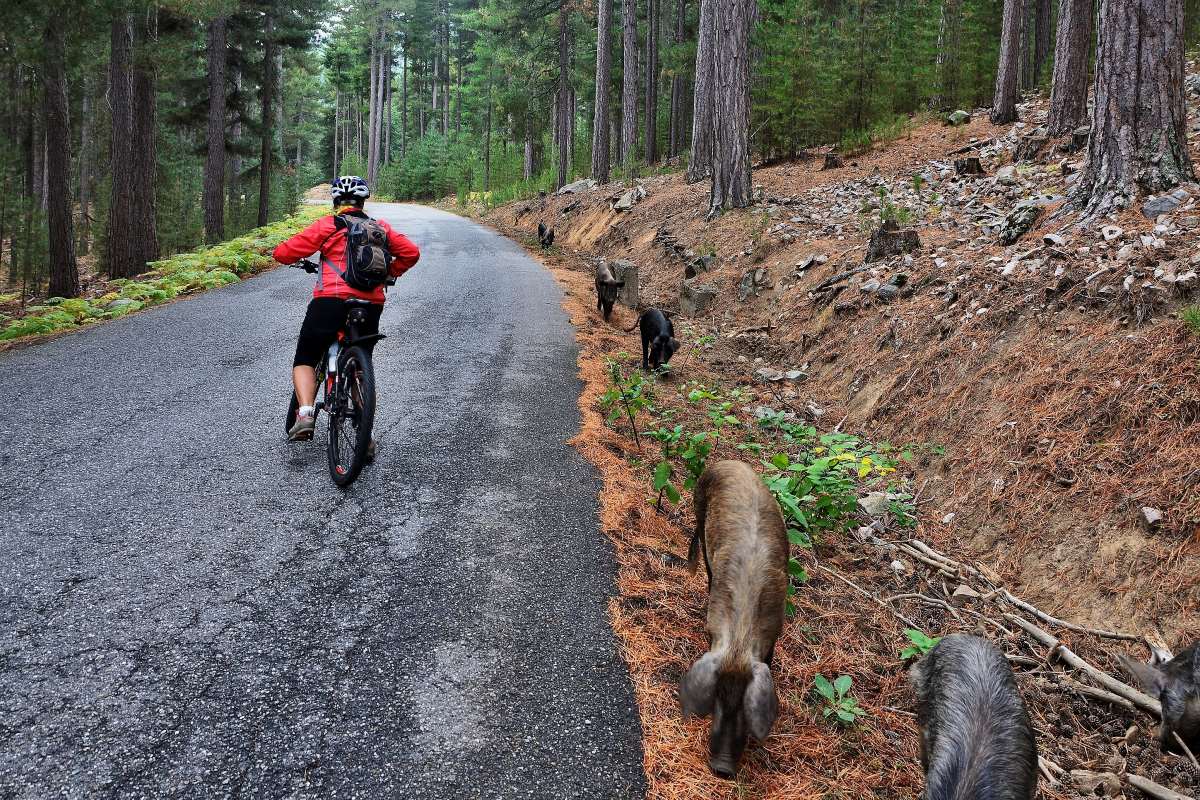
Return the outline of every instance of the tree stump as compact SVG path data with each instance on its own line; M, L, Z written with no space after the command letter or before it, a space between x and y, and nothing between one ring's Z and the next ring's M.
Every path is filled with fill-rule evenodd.
M980 158L975 156L971 156L953 160L955 170L958 175L984 175L985 173L981 164Z
M839 168L844 166L843 161L836 153L826 153L824 159L823 171L824 170Z
M893 256L904 254L920 248L921 243L915 230L900 230L898 225L893 221L887 221L872 234L863 263L869 263Z
M1034 161L1038 159L1042 151L1049 141L1046 136L1038 135L1032 135L1022 139L1017 148L1015 154L1015 161Z

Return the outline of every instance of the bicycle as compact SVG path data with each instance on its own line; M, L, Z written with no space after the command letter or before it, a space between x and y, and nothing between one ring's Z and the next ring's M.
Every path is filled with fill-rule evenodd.
M370 348L365 346L385 338L381 333L360 335L359 330L366 318L366 307L372 305L366 300L349 299L347 318L335 341L329 346L326 357L316 366L317 400L315 404L314 420L323 409L329 415L328 461L330 476L335 485L344 488L354 482L371 456L373 426L376 403L375 381ZM300 404L293 390L285 422L285 431L289 431L295 422ZM302 261L288 266L311 270L311 262Z

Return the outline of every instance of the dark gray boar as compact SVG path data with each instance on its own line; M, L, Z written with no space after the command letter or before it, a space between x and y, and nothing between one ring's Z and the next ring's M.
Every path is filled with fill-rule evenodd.
M921 731L921 759L926 775L926 787L922 800L1030 800L1036 791L1038 754L1033 730L1007 659L994 645L981 637L959 634L944 637L925 657L911 668L910 675L918 700L918 721Z
M1197 642L1164 664L1158 666L1137 662L1121 654L1120 659L1123 665L1147 693L1159 699L1162 706L1162 724L1159 730L1160 747L1165 751L1179 753L1180 749L1173 734L1177 734L1193 753L1200 753L1200 642Z
M674 338L673 325L668 315L659 309L648 309L642 313L632 327L625 330L630 333L635 327L640 327L642 351L642 368L647 371L656 370L661 366L667 364L672 356L680 347L678 340Z
M696 530L689 548L689 563L694 572L702 552L709 577L707 620L710 648L689 670L681 682L680 699L684 716L713 716L709 745L711 770L724 778L734 778L749 735L760 741L768 736L779 710L769 664L784 623L789 549L784 522L777 503L755 471L745 463L729 460L707 466L695 489Z
M595 280L597 295L597 309L602 311L603 318L608 321L619 290L624 287L625 282L616 280L607 262L601 261L596 268Z

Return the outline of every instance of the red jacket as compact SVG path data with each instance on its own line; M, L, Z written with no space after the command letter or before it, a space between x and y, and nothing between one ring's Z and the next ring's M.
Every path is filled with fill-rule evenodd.
M383 286L366 293L349 287L338 273L330 267L326 260L344 269L346 254L346 229L337 230L333 215L319 218L307 228L276 247L272 255L279 263L293 263L320 251L323 258L318 280L313 293L313 297L358 298L381 304L386 301ZM390 267L391 276L398 277L419 261L420 251L408 238L392 229L387 222L376 220L387 231L389 251L393 257ZM352 208L342 208L338 213L366 217L365 213Z

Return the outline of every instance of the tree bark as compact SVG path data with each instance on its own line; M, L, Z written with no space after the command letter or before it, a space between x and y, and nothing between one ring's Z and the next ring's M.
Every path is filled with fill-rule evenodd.
M1040 81L1045 64L1050 54L1051 38L1051 0L1036 0L1036 14L1034 28L1034 81L1035 85Z
M958 98L958 54L961 25L961 0L943 0L939 30L935 68L935 78L937 82L937 90L931 101L931 108L942 110L948 109L950 105L956 103Z
M273 108L275 87L274 64L274 55L276 44L274 40L274 9L269 5L265 14L263 72L260 95L261 107L261 129L259 175L259 191L257 221L259 228L269 223L270 203L274 109Z
M1131 204L1138 192L1159 192L1195 178L1187 147L1184 84L1183 0L1100 0L1095 83L1095 103L1087 163L1077 190L1076 202L1084 206L1089 217Z
M1016 106L1022 37L1022 16L1024 8L1024 0L1005 0L1003 15L999 59L993 107L990 115L992 123L1003 124L1015 121L1017 117Z
M687 182L692 183L702 180L710 174L713 156L713 135L716 69L716 48L718 5L721 0L700 0L700 16L697 47L694 89L691 154L686 175Z
M645 69L645 102L644 106L645 126L645 135L644 150L648 164L653 164L658 160L657 143L658 72L658 35L660 8L660 0L647 0L646 48Z
M612 0L598 0L597 43L591 172L592 178L602 185L610 181L610 144L609 137L611 106L612 10ZM531 160L532 141L526 138L526 161Z
M133 136L132 140L133 182L135 190L132 197L133 227L130 234L134 239L133 252L138 272L144 271L147 263L157 260L159 256L156 216L157 158L156 142L157 128L156 82L157 8L151 7L147 12L139 13L137 29L139 39L133 62L132 84L133 98Z
M631 169L636 155L638 91L637 36L637 0L623 0L622 16L623 32L623 76L622 99L622 132L620 146L620 159L623 167Z
M242 168L242 160L236 149L229 153L228 159L229 169L227 195L227 203L235 225L241 226L242 204L241 200L242 188L241 176ZM230 122L228 141L235 146L240 143L242 136L242 120L239 113L234 113ZM231 78L229 82L233 87L235 92L240 93L242 85L242 75L239 67L235 61L232 65L226 65L230 70Z
M716 94L713 110L713 137L712 186L710 200L710 215L729 208L748 207L752 202L752 184L749 145L749 39L755 12L755 0L720 0L717 27L717 47L727 64L714 72Z
M111 32L109 96L111 125L110 156L111 190L105 240L105 264L109 275L115 278L129 277L140 272L134 261L133 243L130 234L133 227L132 199L135 191L133 180L132 145L133 132L132 83L130 71L132 54L132 33L130 20L122 14L111 22Z
M567 181L570 172L571 152L571 136L570 129L572 108L570 79L569 43L569 22L567 4L564 3L559 11L558 52L558 65L559 71L557 96L555 108L556 112L555 127L558 150L558 156L555 189L561 188Z
M226 92L227 34L228 17L219 16L208 24L207 39L208 96L207 135L207 151L203 179L204 224L206 241L213 244L224 239L224 220L225 128L227 111Z
M683 76L676 70L672 73L671 86L670 109L670 120L668 142L668 156L672 158L678 156L682 146L683 136L683 118L685 85ZM683 43L685 34L686 16L686 0L677 0L675 12L674 27L672 43L677 47Z
M401 160L405 157L407 150L408 122L408 84L409 62L407 50L408 45L406 39L404 47L405 48L402 60L401 138Z
M80 228L78 234L78 251L80 255L86 255L90 252L91 236L91 193L93 145L93 118L95 113L93 96L95 89L94 79L89 76L84 79L80 117L81 133L78 169L80 218ZM3 237L0 233L0 250L2 250Z
M1087 122L1088 63L1093 26L1093 0L1060 0L1059 12L1048 123L1048 131L1051 136L1066 135Z
M73 297L79 294L79 277L75 254L70 177L71 165L69 115L65 71L65 32L61 17L66 9L58 9L61 13L51 14L44 29L43 44L44 67L43 82L43 104L47 136L47 157L46 162L47 182L49 266L50 270L49 295L61 297Z

